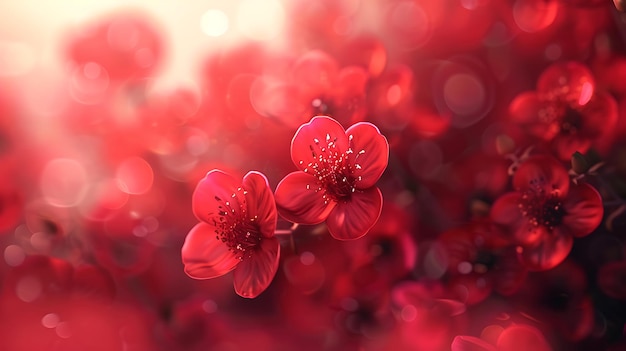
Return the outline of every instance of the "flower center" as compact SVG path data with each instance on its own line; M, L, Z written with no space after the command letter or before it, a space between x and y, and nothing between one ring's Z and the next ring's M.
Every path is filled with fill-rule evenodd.
M483 274L489 271L494 268L497 263L497 256L493 252L486 250L482 249L477 252L475 257L473 261L473 270L477 273Z
M577 134L582 126L582 114L578 111L569 107L567 107L561 124L560 129L561 134L566 134L570 135Z
M527 191L522 194L521 200L518 206L521 211L523 216L527 218L533 227L543 226L550 230L561 224L565 213L561 200L556 194L545 195L541 193L538 194L532 191Z
M229 250L235 253L237 259L242 260L246 258L251 257L256 247L260 242L262 238L258 225L255 221L257 218L248 218L246 215L246 208L245 199L239 204L239 208L233 208L232 203L224 200L215 195L215 199L219 204L217 213L213 218L213 222L215 228L216 239L224 243L228 246ZM238 192L243 192L244 197L247 193L240 188L238 188ZM235 198L238 194L233 194L231 198Z
M349 155L354 154L353 148L352 135L349 136L349 147L344 153L337 149L336 142L337 138L333 138L328 134L326 134L325 140L313 139L313 143L309 145L314 161L309 162L303 172L312 174L317 180L315 185L307 184L307 190L323 191L323 198L326 205L331 201L349 201L351 196L356 190L356 184L361 180L361 176L355 176L355 170L360 170L361 166L357 162L359 156L365 153L365 150L358 151L353 159L353 163L349 161ZM301 159L300 164L305 163Z

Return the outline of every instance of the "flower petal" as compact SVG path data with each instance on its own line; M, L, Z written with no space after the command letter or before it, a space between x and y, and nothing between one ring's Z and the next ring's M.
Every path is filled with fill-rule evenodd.
M523 220L523 216L520 210L519 206L521 195L516 192L509 192L499 197L492 206L490 212L490 216L494 223L507 226L517 226Z
M517 124L523 126L527 132L536 137L546 140L551 140L559 133L559 125L552 120L543 121L540 116L548 106L545 102L541 102L536 92L532 91L530 92L524 92L516 96L509 106L509 114L512 120Z
M323 197L324 191L320 190L316 180L313 176L303 172L293 172L284 177L278 185L275 193L275 197L278 210L281 216L291 222L303 224L317 224L322 222L326 219L336 203L333 201L326 203Z
M599 226L602 220L604 212L602 198L596 189L588 184L584 183L571 187L567 197L563 201L564 210L566 214L563 218L563 224L571 234L577 237L588 235Z
M365 235L374 225L377 221L382 211L382 194L377 187L373 187L360 192L358 191L352 194L350 200L338 202L336 207L330 213L326 221L330 234L335 238L341 240L348 240L357 239Z
M183 245L181 253L184 266L184 270L190 277L198 279L206 279L213 278L224 275L234 269L240 261L238 260L233 252L229 250L228 246L216 238L214 225L205 223L199 223L193 227L187 236Z
M535 243L545 234L545 228L541 226L532 226L528 219L523 216L519 207L521 194L514 192L509 192L498 198L492 206L490 213L491 218L495 224L501 227L503 236L514 242L512 243L527 245Z
M192 196L192 209L196 217L201 221L211 223L220 211L227 211L230 216L232 210L239 211L244 203L243 192L239 191L241 183L233 177L217 169L209 172L198 184Z
M551 351L552 349L540 331L533 327L527 325L517 324L519 325L514 325L505 329L500 335L497 342L497 349L500 351L525 351L529 350L546 351Z
M318 163L320 159L325 160L334 158L334 153L343 154L348 148L348 139L343 128L338 122L331 118L326 116L315 116L311 121L300 126L294 136L291 146L291 156L294 163L299 169L305 172L314 172L312 166Z
M559 134L553 141L553 147L557 155L560 159L565 161L570 160L573 153L577 151L581 153L585 153L589 148L592 142L588 139L577 135L569 135Z
M543 236L542 240L537 245L530 247L525 247L518 251L520 259L527 268L532 271L542 271L552 269L565 260L570 252L573 245L573 237L567 232L556 229L551 234Z
M272 191L271 191L267 180L265 176L259 172L251 171L244 176L242 185L246 192L244 195L246 199L247 213L248 218L259 224L259 229L262 235L267 238L274 236L277 220L277 212L276 205Z
M516 190L521 191L531 190L538 193L542 191L544 195L555 194L558 196L565 196L569 188L570 179L567 171L560 162L550 156L540 155L529 157L526 161L521 164L513 177L513 185Z
M356 182L356 188L361 189L365 189L374 186L386 168L388 163L389 153L389 146L386 138L382 135L377 127L370 123L366 122L362 122L352 125L346 132L352 152L348 156L349 164L355 167L353 175L357 178L361 176L361 180Z
M474 337L470 336L456 336L453 341L451 347L451 351L496 351L496 348L485 341L479 338Z
M586 105L594 94L595 84L592 72L583 64L572 61L567 62L560 62L552 64L543 71L539 77L537 83L537 93L545 99L551 100L564 101L575 107Z
M239 264L234 272L234 287L237 294L246 298L254 298L266 290L272 281L277 271L280 255L280 246L279 242L275 237L263 239L251 257L245 259Z

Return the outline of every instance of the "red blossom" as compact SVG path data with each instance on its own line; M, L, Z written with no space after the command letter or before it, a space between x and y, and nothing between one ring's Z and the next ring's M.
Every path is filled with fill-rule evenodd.
M599 226L604 214L602 199L595 188L586 183L575 185L570 183L568 172L557 160L549 156L538 155L529 157L518 169L513 178L513 184L515 191L504 194L494 203L491 212L491 218L518 246L519 257L530 270L544 270L553 268L564 260L571 250L574 237L582 237L589 234Z
M547 351L551 351L552 349L541 332L537 328L527 325L520 324L513 325L501 331L496 340L496 344L494 345L480 338L469 336L457 336L453 341L451 347L451 351L524 351L528 350Z
M531 135L542 141L551 143L559 158L567 161L575 151L585 153L592 144L608 134L617 123L617 105L613 97L595 89L594 77L586 66L575 62L567 62L552 65L545 69L537 81L537 90L521 93L510 104L509 111L513 121L524 128Z
M279 183L276 192L276 201L280 215L290 221L302 224L317 224L325 221L332 236L341 240L356 239L365 235L376 222L382 210L382 193L375 185L387 166L389 149L386 139L373 124L364 122L358 123L345 130L337 121L325 116L317 116L299 128L292 141L291 150L291 159L300 170L289 174Z
M265 75L256 81L251 92L252 103L256 111L265 116L276 119L289 126L296 126L305 121L312 115L320 114L331 115L338 120L352 123L363 120L366 112L366 91L369 75L365 68L357 65L352 65L340 67L335 58L323 51L316 50L305 53L301 56L290 66L291 70L285 75Z
M112 80L122 81L131 78L135 79L149 76L161 62L163 58L163 45L160 30L145 14L128 11L112 13L75 31L67 46L67 56L83 69L94 71L103 70L105 75Z
M448 288L463 298L466 304L471 305L484 301L494 291L504 295L509 295L515 292L525 281L527 270L516 258L514 248L496 232L492 230L490 223L480 222L474 222L459 228L447 231L439 237L438 242L442 247L447 262Z
M274 236L277 219L276 205L264 174L252 171L245 175L242 183L237 182L233 177L219 170L212 170L199 183L193 194L192 201L193 212L201 222L191 229L182 248L182 259L185 266L185 272L191 277L197 279L208 279L218 277L233 271L235 291L242 297L253 298L259 295L269 286L277 271L280 253L280 244Z

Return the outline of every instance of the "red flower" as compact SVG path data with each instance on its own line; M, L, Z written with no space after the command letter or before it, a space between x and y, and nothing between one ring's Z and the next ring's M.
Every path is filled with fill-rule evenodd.
M365 235L377 221L382 209L382 194L375 185L388 164L388 144L386 139L373 124L365 122L355 124L346 130L336 121L326 116L317 116L299 128L291 143L291 156L294 163L300 170L289 174L280 182L276 190L276 202L281 216L290 221L302 224L317 224L325 221L332 236L341 240L356 239Z
M539 77L536 91L526 92L519 95L513 100L510 106L510 112L514 121L526 129L528 133L546 142L551 142L559 158L567 161L575 151L586 152L592 144L608 134L616 124L618 115L616 102L613 97L608 94L596 91L593 77L587 67L575 62L570 62L563 64L556 64L549 67Z
M519 324L513 325L501 331L495 340L496 344L493 345L480 338L469 336L457 336L453 341L451 347L451 351L511 351L534 350L548 351L552 350L546 339L538 329L528 325Z
M193 212L201 222L191 229L182 248L182 257L185 272L191 277L197 279L208 279L221 276L233 270L235 292L243 297L254 298L268 287L276 273L278 267L280 251L279 241L274 237L277 219L276 206L266 178L263 174L252 171L245 175L241 185L233 177L218 170L212 170L199 183L192 196Z
M493 221L501 226L505 233L510 233L514 242L519 245L518 252L521 259L531 270L544 270L553 268L564 260L571 250L574 237L586 236L598 227L603 217L603 202L597 190L588 184L571 185L566 169L555 158L540 155L530 157L520 165L513 178L513 185L516 191L502 195L492 206L491 215Z
M494 291L502 295L510 295L518 290L524 282L527 273L526 269L517 259L515 255L515 248L492 231L491 224L486 222L477 221L466 224L462 227L446 231L436 241L441 245L442 253L446 259L447 265L447 285L450 290L463 295L465 304L472 305L484 301Z
M340 121L349 122L361 121L367 112L366 99L366 91L369 74L364 68L356 65L340 67L335 58L322 51L315 50L306 53L297 59L288 75L266 75L254 83L254 89L251 93L252 102L257 112L264 116L275 118L284 123L291 126L298 126L312 115L319 114L331 115Z

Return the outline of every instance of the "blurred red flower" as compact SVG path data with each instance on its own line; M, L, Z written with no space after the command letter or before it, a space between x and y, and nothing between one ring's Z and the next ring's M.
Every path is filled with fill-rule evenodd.
M549 156L539 155L529 157L518 169L512 178L515 191L504 194L492 205L491 214L493 221L512 237L513 242L517 244L520 259L531 270L545 270L553 268L566 258L573 246L573 237L581 237L589 234L598 227L603 217L603 206L602 199L596 189L588 184L571 185L567 170L555 159Z
M506 240L492 230L491 224L485 221L476 221L459 228L446 231L438 239L447 260L447 282L449 290L461 294L466 304L471 305L481 302L488 298L492 291L507 296L517 291L524 282L527 273L526 269L515 256L515 248Z
M586 152L594 142L610 133L617 121L618 114L616 102L612 96L596 90L594 78L588 68L580 63L572 62L554 64L546 68L538 79L536 91L525 92L518 95L511 103L509 109L512 119L524 128L531 135L547 142L551 142L558 157L564 160L568 160L574 152L578 151L582 153Z
M291 146L291 158L300 171L292 172L283 178L276 189L276 201L279 213L286 219L295 223L306 224L317 224L325 221L332 236L340 240L356 239L366 234L378 220L382 209L382 193L375 185L387 166L388 161L389 147L386 139L373 124L365 122L355 124L346 130L336 121L326 116L316 116L308 123L302 125L295 134Z
M451 351L512 351L533 350L550 351L552 349L540 331L536 328L526 325L520 324L518 325L513 325L501 331L497 338L496 345L493 345L480 338L469 336L457 336L453 341L451 347Z
M233 270L235 292L243 297L254 298L267 288L275 276L278 267L280 252L279 241L274 236L277 219L276 204L264 174L252 171L246 174L241 184L231 176L219 170L212 170L199 183L192 196L192 206L194 214L201 222L191 229L182 248L182 260L185 266L184 270L191 277L197 279L209 279L224 275Z

